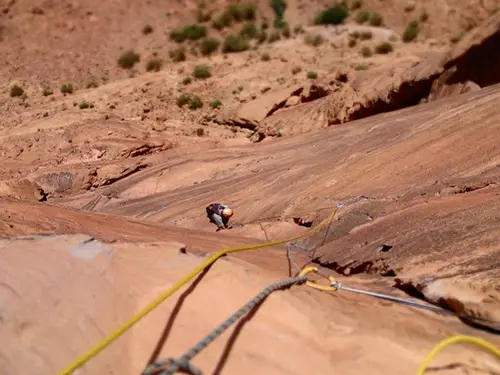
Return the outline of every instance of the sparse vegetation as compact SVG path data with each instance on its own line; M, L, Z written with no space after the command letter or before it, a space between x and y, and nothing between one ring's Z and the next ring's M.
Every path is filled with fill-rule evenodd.
M281 33L281 35L285 38L289 38L291 37L291 33L290 29L288 25L286 25L286 26L282 28Z
M91 106L90 105L87 101L83 101L81 102L80 102L78 106L80 110L81 109L87 109Z
M428 18L429 20L429 15L427 11L425 10L423 10L422 13L421 13L419 18L421 22L427 22Z
M240 32L240 35L245 38L252 39L253 39L257 38L258 34L258 29L255 23L247 23L245 24L244 24Z
M186 40L197 40L206 37L207 33L207 29L204 25L190 24L192 25L187 25L182 28L173 29L170 33L170 39L178 43L182 43Z
M86 86L88 89L93 88L97 88L99 86L96 80L95 79L91 79L87 84L87 86Z
M10 96L13 97L20 97L24 95L24 89L21 87L15 84L10 89Z
M362 0L353 0L351 6L351 10L356 10L360 8L361 8L362 4Z
M201 137L205 135L205 133L204 129L200 127L201 128L197 128L196 131L196 135L199 137Z
M266 31L262 29L262 30L259 31L259 34L257 38L258 39L258 43L261 44L265 42L268 38L268 35Z
M44 90L43 88L42 95L44 96L48 96L53 95L53 91L51 89L47 88L45 88Z
M307 73L307 78L310 79L315 79L319 76L318 75L316 72L312 71L311 71Z
M248 41L239 35L231 34L229 34L225 39L222 48L222 52L225 53L235 53L244 51L249 49L249 45Z
M361 41L368 40L372 39L373 35L371 31L364 31L362 32L361 32L359 37Z
M151 34L154 30L152 26L148 24L144 26L142 30L142 33L145 35Z
M294 67L292 70L292 74L295 75L301 72L302 70L302 68L300 67Z
M327 9L323 11L317 16L315 20L315 24L320 25L335 25L342 24L349 15L349 11L344 3L338 4Z
M383 24L383 16L377 12L373 12L372 14L371 12L369 23L373 26L382 26Z
M228 12L222 12L217 19L213 21L212 26L215 29L220 31L221 30L225 28L230 26L232 22L231 17Z
M369 67L365 65L359 65L355 67L355 70L358 71L368 70Z
M186 59L185 49L182 47L172 50L168 52L171 59L175 62L179 62L187 60Z
M413 12L415 9L415 4L411 3L412 4L408 4L404 7L404 11L408 13L409 12Z
M351 48L355 46L356 46L357 42L357 40L353 38L349 39L348 43L348 47Z
M367 58L372 56L372 51L370 47L366 46L364 46L361 51L362 56Z
M216 99L210 102L210 107L214 109L215 109L219 108L222 104L222 102L220 100Z
M192 82L192 78L189 76L187 77L186 77L182 80L182 84L187 85L191 83Z
M295 35L301 34L305 33L305 32L304 28L300 25L298 25L294 27L293 31Z
M416 39L420 31L420 27L418 21L416 20L412 20L407 26L404 31L402 37L403 42L407 43L412 41Z
M200 50L203 56L204 55L209 55L213 53L218 49L220 45L220 41L217 39L208 37L202 40L200 46Z
M309 45L316 46L317 46L323 43L324 42L324 38L322 35L318 34L314 35L310 34L306 34L306 35L304 38L304 42Z
M379 54L387 54L393 51L393 47L391 43L388 42L384 42L379 44L375 47L375 52Z
M118 60L118 65L123 68L126 69L131 69L134 65L140 61L140 55L131 50L128 50L121 54Z
M279 32L275 30L269 36L268 41L269 43L273 43L279 40L280 40L280 34Z
M153 71L157 72L161 70L163 63L163 61L159 59L152 59L147 62L146 69L149 72Z
M283 20L284 13L287 7L286 1L284 0L270 0L270 5L273 10L275 14L275 20L274 24L276 25L279 21Z
M193 72L192 74L194 78L199 79L206 79L212 76L211 71L209 66L205 65L198 65L194 67Z
M355 19L355 20L358 24L362 24L366 22L370 19L370 13L366 11L362 10L361 10L356 14Z
M457 35L453 37L450 38L450 42L454 44L459 42L462 38L464 34L465 36L465 32L461 31L463 32L461 32Z
M65 95L68 94L72 94L74 92L74 88L73 88L72 84L63 84L60 89L60 92Z
M203 107L203 103L200 97L196 96L197 95L186 94L182 94L177 98L176 103L179 107L184 107L182 106L188 105L188 108L193 110L198 109Z
M269 54L267 53L263 53L261 57L261 60L264 61L270 61L271 58Z

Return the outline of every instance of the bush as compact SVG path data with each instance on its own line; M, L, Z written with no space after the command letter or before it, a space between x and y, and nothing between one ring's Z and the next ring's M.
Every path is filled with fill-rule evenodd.
M268 36L267 32L264 30L260 30L258 37L258 43L261 44L265 42L267 40Z
M357 42L357 40L355 39L349 39L348 43L348 47L351 48L355 46L356 46Z
M280 40L280 33L278 31L274 31L269 35L268 42L271 43L275 42L279 40Z
M294 67L292 70L292 74L295 75L301 72L302 70L302 68L300 67Z
M322 35L318 34L315 35L307 34L304 39L304 42L309 45L316 46L320 45L321 44L324 42L324 39Z
M237 4L231 4L227 7L227 11L230 16L234 21L239 22L243 20L244 18L244 13L243 8L241 5Z
M220 41L214 38L206 38L201 41L200 48L200 50L203 55L209 55L213 53L218 49L220 45Z
M215 29L220 31L221 30L226 27L229 27L231 24L231 17L228 12L222 12L217 19L213 21L212 26Z
M83 101L79 103L79 108L82 109L87 109L91 106L90 105L88 102L84 101Z
M262 53L261 60L264 61L270 61L271 58L269 54L268 53L264 53L263 55Z
M362 4L362 0L354 0L351 5L351 9L354 10L361 8Z
M145 35L151 34L154 31L152 26L148 24L149 25L145 25L142 30L142 33Z
M191 83L192 82L192 78L188 76L189 77L185 77L182 81L182 84L187 85Z
M162 60L158 59L152 59L147 62L146 69L148 72L155 71L157 72L161 70L163 64Z
M13 97L21 97L24 93L24 89L17 85L13 85L10 89L10 96Z
M65 95L66 94L70 94L74 92L74 90L72 84L63 84L60 89L60 92Z
M319 75L315 72L311 71L307 73L307 78L310 79L316 79L318 76Z
M189 94L183 94L176 100L176 104L180 107L183 107L184 105L188 105L188 108L193 109L197 109L202 107L203 103L201 99L197 96Z
M187 104L191 101L191 96L187 94L181 94L176 101L176 104L180 107L182 107Z
M355 19L355 20L358 24L362 24L366 22L370 19L370 13L366 11L360 11L356 14Z
M287 28L289 27L287 22L284 19L280 18L276 18L274 22L273 23L273 27L276 29L280 29Z
M360 40L368 40L372 39L373 35L371 31L365 31L360 33Z
M403 42L407 43L412 41L417 38L418 35L420 31L420 27L418 21L414 20L412 20L407 26L404 31L402 37Z
M45 96L48 96L53 95L53 91L51 89L45 88L42 93L44 97Z
M370 25L375 26L381 26L383 23L383 16L376 12L373 12L370 17Z
M207 36L207 31L206 26L194 24L190 25L183 26L185 27L181 29L179 28L175 29L170 32L170 39L178 43L183 43L186 39L193 40L197 40Z
M188 108L193 110L198 109L203 107L203 103L200 97L196 96L193 96L188 104Z
M364 65L359 65L355 67L355 70L358 71L368 70L368 66Z
M211 72L210 67L209 67L205 65L197 65L193 70L193 71L192 75L197 79L206 79L212 76Z
M344 4L340 4L329 8L321 13L316 17L315 24L320 25L337 25L343 23L346 18L348 17L349 13L347 8Z
M169 55L171 59L175 62L179 62L187 60L186 59L185 49L182 47L169 51Z
M393 51L393 47L391 43L387 42L383 42L375 47L375 52L379 54L387 54Z
M362 48L361 53L363 57L371 57L372 55L372 51L370 47L366 46Z
M247 5L243 5L242 11L243 19L248 21L255 20L256 16L256 6L253 4L245 4Z
M97 88L99 86L96 80L94 79L93 79L88 82L86 87L89 89L90 88Z
M247 38L252 39L256 38L258 35L258 30L255 24L253 23L248 23L244 25L243 26L240 32L240 35Z
M242 37L238 35L230 34L225 39L222 48L222 52L225 53L235 53L244 51L249 49L249 43Z
M291 36L291 32L289 27L287 24L287 26L283 28L281 33L283 37L288 38L292 37Z
M222 104L222 102L220 100L216 99L217 100L213 100L210 104L210 107L214 109L219 108Z
M286 1L284 0L270 0L270 5L274 12L276 17L276 19L282 19L287 6Z
M351 37L355 39L359 39L361 34L360 33L359 31L355 31L349 34L350 36Z
M128 50L121 54L118 60L118 65L123 68L126 69L131 69L134 65L140 61L140 55L131 50Z
M420 15L420 20L421 22L425 22L429 19L429 15L425 9Z

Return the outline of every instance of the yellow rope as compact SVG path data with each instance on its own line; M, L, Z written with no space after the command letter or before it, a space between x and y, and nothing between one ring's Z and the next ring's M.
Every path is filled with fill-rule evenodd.
M492 344L485 340L477 337L464 335L457 335L443 340L434 347L425 358L422 362L417 372L417 375L424 375L425 372L433 358L442 350L446 347L452 344L461 342L474 344L478 346L482 349L491 353L500 359L500 349L496 347Z
M83 355L72 363L66 368L56 375L69 375L78 368L86 363L123 334L135 324L193 278L211 264L224 255L231 253L256 249L278 245L289 242L296 241L311 235L325 226L333 220L339 208L336 208L328 217L315 227L299 236L281 240L266 243L226 249L218 252L214 254L188 274L182 278L169 289L131 318Z

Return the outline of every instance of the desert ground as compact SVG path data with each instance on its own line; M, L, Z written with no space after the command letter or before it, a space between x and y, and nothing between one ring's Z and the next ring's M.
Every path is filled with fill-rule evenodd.
M2 3L0 15L0 154L4 160L0 168L0 371L1 375L140 374L153 362L181 356L269 285L297 275L304 266L317 267L308 279L327 286L329 277L348 287L414 301L428 310L345 290L319 290L302 283L274 292L230 327L192 359L191 364L205 374L414 374L433 346L453 335L475 336L500 346L500 59L500 1L315 0L229 1L154 0L62 1L9 0ZM425 373L500 375L500 359L474 345L454 344L435 356ZM101 350L69 372L68 367L219 250L263 244L280 240L284 243L224 255ZM205 207L214 202L227 203L234 211L230 229L218 231L206 218Z

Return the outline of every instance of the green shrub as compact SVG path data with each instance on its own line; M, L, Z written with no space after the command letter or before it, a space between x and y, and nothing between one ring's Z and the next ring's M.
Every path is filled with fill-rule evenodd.
M342 4L338 4L323 11L317 16L315 20L315 24L320 25L335 25L342 24L349 14L348 10L346 6Z
M187 85L191 83L192 82L192 78L188 76L189 77L185 77L182 81L182 84Z
M355 20L358 24L362 24L366 22L370 19L370 13L366 11L360 11L356 14L355 19Z
M191 99L191 96L187 94L182 94L177 98L176 103L179 107L182 107L187 104L190 103Z
M270 61L271 59L270 55L268 53L264 53L263 55L262 53L261 60L264 61Z
M318 34L315 35L307 34L306 35L304 38L304 42L309 45L316 46L317 46L323 43L324 41L324 39L322 35Z
M369 67L365 65L359 65L355 67L355 70L358 71L368 70Z
M201 41L200 48L202 55L209 55L213 53L218 49L220 45L220 41L214 38L206 38Z
M216 99L214 100L210 103L210 107L214 109L219 108L222 104L222 102L220 100Z
M370 47L366 46L362 48L361 53L363 57L371 57L372 55L372 51Z
M83 101L79 103L79 108L82 109L87 109L91 106L90 105L88 102L84 101Z
M387 42L382 42L384 43L378 44L375 48L375 52L379 54L387 54L393 51L393 47L391 43Z
M128 50L121 54L118 60L118 65L123 68L126 69L131 69L134 65L140 61L140 55L131 50Z
M402 37L403 42L407 43L412 41L417 38L418 35L420 31L420 27L418 21L414 20L412 20L407 26L404 31Z
M226 27L230 26L232 21L230 16L228 12L222 12L217 19L213 21L212 26L215 29L220 31L221 30Z
M162 60L158 59L152 59L147 62L146 69L148 72L155 71L157 72L161 70L163 64Z
M66 94L70 94L74 92L74 90L72 84L63 84L60 89L60 92L65 95Z
M244 12L243 7L239 4L231 4L227 7L227 11L233 20L237 22L241 22L244 18Z
M315 72L311 71L307 73L307 78L310 79L316 79L318 76L319 75Z
M243 19L249 21L255 20L256 16L256 8L255 4L245 4L244 6L243 4L242 11Z
M364 31L360 33L360 40L368 40L372 39L373 35L371 31Z
M168 52L171 59L175 62L179 62L187 60L186 59L185 49L182 47L172 50Z
M99 86L96 80L94 79L93 79L88 82L86 87L89 88L97 88Z
M209 67L205 65L198 65L194 67L192 75L197 79L206 79L212 76L211 72L210 67Z
M191 40L197 40L207 36L207 30L204 25L190 24L192 25L187 25L182 28L173 29L170 33L170 39L178 43L181 43L188 39Z
M225 39L222 48L222 52L225 53L235 53L244 51L249 49L249 44L247 40L246 40L242 37L238 35L230 34Z
M243 26L240 32L240 34L241 36L246 38L253 39L257 37L258 35L258 30L256 25L254 24L256 23L248 23L244 25Z
M151 34L154 31L152 26L148 24L144 26L142 30L142 33L145 35Z
M275 13L276 19L282 19L285 11L287 7L286 1L284 0L270 0L270 5L274 12Z
M211 13L209 12L204 12L204 10L200 8L197 11L197 18L198 22L202 23L210 21L211 17Z
M193 110L198 109L203 107L203 103L200 97L196 96L192 96L190 101L188 104L188 108Z
M373 12L370 17L370 25L375 26L379 26L383 25L383 16L380 14L376 12Z
M13 85L10 89L10 96L13 97L21 97L24 93L24 89L17 85Z
M279 30L280 29L288 28L289 27L288 24L284 19L280 18L276 18L274 22L273 21L273 26L274 28Z

